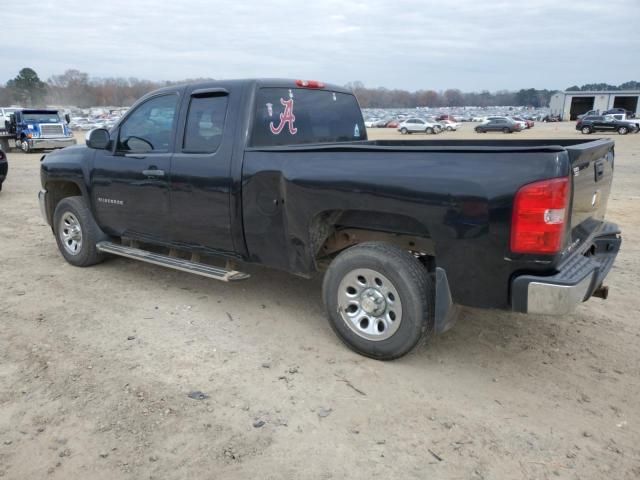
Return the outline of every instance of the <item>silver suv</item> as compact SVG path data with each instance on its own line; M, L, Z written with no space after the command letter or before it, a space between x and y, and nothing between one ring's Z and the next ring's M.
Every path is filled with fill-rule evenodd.
M442 132L443 129L441 124L433 122L418 118L409 118L400 123L398 127L398 131L403 134L420 133L434 134Z

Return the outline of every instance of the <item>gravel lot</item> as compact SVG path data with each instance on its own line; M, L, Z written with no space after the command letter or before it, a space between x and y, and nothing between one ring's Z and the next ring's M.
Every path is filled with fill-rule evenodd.
M198 478L297 479L445 478L466 479L640 479L640 199L640 134L612 137L616 142L616 173L607 218L622 225L624 246L607 281L611 288L609 300L592 299L568 317L537 317L490 311L465 310L454 329L399 361L381 363L352 354L332 333L323 315L319 278L307 282L285 274L248 266L252 279L231 285L124 259L115 259L85 270L65 264L38 210L39 154L9 153L10 171L0 199L0 477L15 479L173 479ZM468 123L460 131L429 138L576 138L573 124L539 124L532 130L512 135L476 135ZM394 130L371 130L372 138L400 138Z

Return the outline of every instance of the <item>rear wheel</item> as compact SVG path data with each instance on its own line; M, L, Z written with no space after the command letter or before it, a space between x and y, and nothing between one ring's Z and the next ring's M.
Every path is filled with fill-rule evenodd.
M511 133L511 131L508 127L504 127L502 131L506 134Z
M107 238L97 225L94 220L82 197L76 196L65 198L59 202L55 209L53 220L53 228L59 250L67 262L75 266L85 267L99 263L104 260L104 256L97 250L96 245L99 241Z
M425 131L426 134L433 134L434 132L433 128L431 127L427 127Z
M323 297L332 329L345 344L360 354L380 360L390 360L404 355L414 348L421 338L433 331L434 315L434 294L430 275L423 265L410 253L391 245L375 242L369 242L352 247L344 251L334 259L326 273L323 284Z
M407 128L403 127L400 131L400 133L404 135L408 133L408 132Z
M622 135L626 135L628 133L629 129L626 127L622 126L618 128L618 134Z
M584 134L590 134L592 130L591 129L589 126L584 126L583 128L582 126L581 132Z

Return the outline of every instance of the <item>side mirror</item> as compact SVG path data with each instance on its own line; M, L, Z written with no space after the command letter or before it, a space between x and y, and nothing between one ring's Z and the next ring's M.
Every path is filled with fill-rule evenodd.
M86 141L86 145L90 148L97 149L107 149L110 144L110 136L108 130L102 128L98 128L91 131Z
M70 117L68 113L67 112L64 116L64 118L67 124L71 123L70 122Z

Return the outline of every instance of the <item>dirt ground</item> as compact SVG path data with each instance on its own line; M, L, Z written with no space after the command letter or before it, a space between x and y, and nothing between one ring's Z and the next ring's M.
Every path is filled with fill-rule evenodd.
M393 479L640 479L640 170L640 134L612 137L616 142L616 172L607 218L620 224L624 237L623 248L607 281L611 288L609 300L592 299L565 317L538 317L491 311L465 311L455 328L401 360L385 363L363 358L345 348L328 327L321 302L319 278L309 281L255 267L247 267L253 277L244 283L227 284L124 259L114 259L88 269L73 268L62 260L50 231L41 218L36 197L39 186L39 154L9 153L10 169L0 200L0 477L14 479L202 479ZM484 135L480 138L576 138L573 123L536 125L535 129L514 135ZM432 138L478 138L467 123L460 131ZM372 130L373 138L398 138L396 131Z

